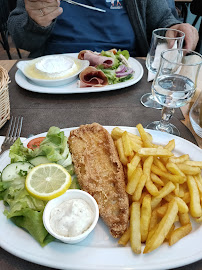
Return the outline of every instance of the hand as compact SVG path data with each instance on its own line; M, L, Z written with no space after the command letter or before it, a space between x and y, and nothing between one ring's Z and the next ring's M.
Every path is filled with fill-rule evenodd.
M199 37L197 29L191 25L187 23L181 23L183 24L178 24L174 25L171 27L169 28L179 30L185 33L184 45L183 48L186 49L191 50L195 50L196 47L199 39Z
M60 15L63 11L63 10L60 6L60 1L58 0L25 0L25 8L28 14L35 22L41 26L46 27L50 25L54 19Z

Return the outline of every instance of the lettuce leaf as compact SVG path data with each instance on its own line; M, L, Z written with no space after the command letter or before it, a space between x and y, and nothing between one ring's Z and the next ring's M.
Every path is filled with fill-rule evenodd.
M22 228L28 231L40 244L43 247L54 240L54 237L49 234L46 230L43 224L43 218L42 220L43 212L44 211L35 211L29 208L27 208L20 211L14 212L16 213L12 215L11 219L17 226Z
M42 246L44 246L55 239L51 236L49 234L44 227L42 218L43 212L46 202L35 198L30 195L25 189L24 185L26 180L22 178L7 182L0 182L0 199L5 201L3 203L9 207L3 213L10 219L18 226L23 228L29 232L40 244Z

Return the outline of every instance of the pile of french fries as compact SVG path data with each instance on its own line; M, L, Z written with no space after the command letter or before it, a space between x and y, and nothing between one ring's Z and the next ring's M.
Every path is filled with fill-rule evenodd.
M188 153L178 157L171 152L175 147L175 140L170 140L166 146L157 145L152 142L152 136L146 132L141 124L136 125L140 136L132 134L117 127L113 129L111 134L127 176L126 191L129 195L130 203L130 214L129 227L120 239L118 243L125 246L129 241L133 251L137 254L141 254L141 250L144 245L143 253L148 253L153 251L166 241L171 245L175 244L176 242L190 233L192 229L192 225L190 219L191 215L196 222L202 222L202 178L201 173L202 165L202 161L190 161Z

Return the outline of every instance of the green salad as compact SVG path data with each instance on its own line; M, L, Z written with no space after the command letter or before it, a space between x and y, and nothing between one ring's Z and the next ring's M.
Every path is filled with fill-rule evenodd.
M56 163L62 165L72 176L72 183L70 187L80 189L77 180L74 174L74 168L73 168L71 156L67 142L68 139L60 129L56 127L51 127L43 140L38 147L32 149L24 147L19 137L10 149L9 156L11 159L11 163L4 168L0 175L0 200L3 200L6 207L4 214L18 226L26 230L39 242L42 247L54 240L54 239L45 229L42 218L44 209L47 201L40 200L33 197L29 194L25 188L25 181L28 173L33 167L43 163Z
M126 50L120 51L122 50L118 50L114 55L113 51L102 51L101 54L103 56L109 57L113 59L114 62L112 66L108 68L106 68L102 65L99 65L95 67L99 70L102 70L106 76L109 84L114 84L127 81L128 80L133 78L134 71L129 65L128 60L130 56L129 52Z

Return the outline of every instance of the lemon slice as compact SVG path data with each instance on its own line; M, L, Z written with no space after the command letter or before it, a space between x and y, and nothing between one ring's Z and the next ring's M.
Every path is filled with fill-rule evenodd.
M70 187L71 183L71 176L67 171L65 168L58 164L54 163L48 163L44 164L41 164L31 169L26 178L25 185L26 190L33 196L39 199L46 200L50 200L59 196L66 192L66 190Z

